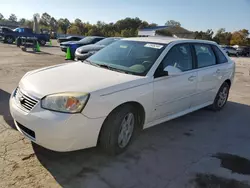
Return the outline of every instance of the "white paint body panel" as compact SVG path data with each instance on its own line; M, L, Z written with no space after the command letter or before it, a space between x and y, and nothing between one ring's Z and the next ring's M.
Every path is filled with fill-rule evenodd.
M35 97L39 100L38 104L28 113L17 107L16 103L12 96L10 99L10 110L14 120L32 130L36 133L36 140L31 140L47 148L58 151L68 151L81 149L96 146L100 130L106 117L117 107L127 102L137 102L143 106L145 113L145 120L144 129L180 116L209 105L212 104L216 94L222 83L228 79L233 81L235 68L234 63L223 51L229 62L213 66L200 69L191 70L177 75L154 78L154 72L164 57L173 46L182 42L189 43L189 42L215 44L214 42L206 41L175 39L177 38L130 38L125 40L144 41L169 44L159 57L149 71L146 76L138 76L120 73L79 62L60 65L41 69L27 73L19 83L19 87L29 95ZM47 95L61 92L86 92L91 95L82 113L74 114L68 114L50 111L41 108L40 103L42 98Z

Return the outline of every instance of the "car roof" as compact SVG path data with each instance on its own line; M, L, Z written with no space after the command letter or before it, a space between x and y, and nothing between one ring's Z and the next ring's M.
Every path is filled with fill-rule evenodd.
M185 42L193 42L204 43L213 44L217 44L216 42L212 41L205 40L189 39L182 38L168 37L134 37L130 38L125 38L121 40L133 41L148 42L157 43L168 44L172 42L180 41Z
M86 36L85 39L86 37L91 38L106 38L102 36Z

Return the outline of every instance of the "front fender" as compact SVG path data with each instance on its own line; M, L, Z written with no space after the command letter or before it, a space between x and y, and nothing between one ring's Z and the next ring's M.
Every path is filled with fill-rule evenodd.
M112 111L114 109L122 104L129 102L137 102L142 105L145 111L145 123L146 123L151 120L151 115L153 107L153 84L152 82L150 83L142 84L138 86L114 92L103 94L101 94L98 92L91 94L89 100L82 113L86 116L90 118L94 118L107 117Z

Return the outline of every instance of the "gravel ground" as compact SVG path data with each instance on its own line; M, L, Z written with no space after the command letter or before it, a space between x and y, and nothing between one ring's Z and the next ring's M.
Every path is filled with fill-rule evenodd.
M249 131L250 113L250 58L234 58L237 65L235 82L231 90L228 105L221 111L216 113L206 110L201 110L177 119L167 122L144 131L125 153L115 157L108 157L95 148L72 152L62 153L52 152L34 144L24 137L14 128L13 121L9 113L8 101L11 91L17 86L20 79L27 71L42 67L65 62L63 56L58 47L41 47L42 52L38 54L23 52L14 46L0 43L0 161L0 187L24 187L56 187L113 188L143 188L147 187L151 188L183 188L230 187L250 188L250 161L250 152L249 148L250 140Z

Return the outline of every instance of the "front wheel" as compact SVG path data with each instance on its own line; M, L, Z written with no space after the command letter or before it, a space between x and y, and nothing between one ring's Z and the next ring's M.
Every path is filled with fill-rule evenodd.
M40 40L39 42L41 46L45 46L46 42L45 40Z
M215 111L219 111L220 110L224 107L227 102L228 97L229 95L229 91L230 87L228 83L224 82L220 88L215 98L214 102L211 106L211 109Z
M134 108L130 105L126 105L121 107L117 109L108 116L104 123L100 134L99 143L102 149L107 153L113 155L121 153L126 149L133 138L137 129L138 125L138 117Z

